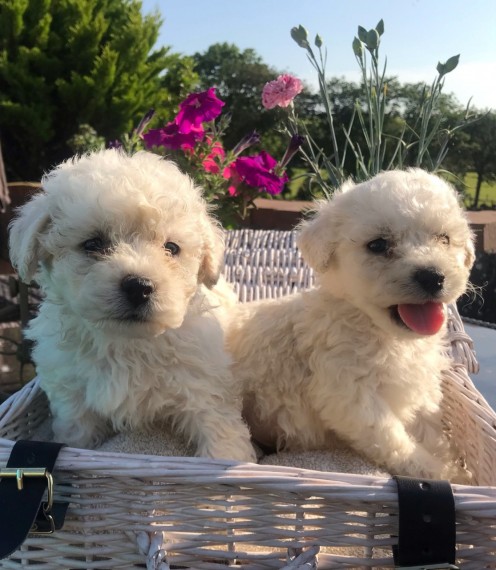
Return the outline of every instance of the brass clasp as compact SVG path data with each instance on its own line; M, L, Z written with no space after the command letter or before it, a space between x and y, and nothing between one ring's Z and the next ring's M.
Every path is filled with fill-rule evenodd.
M51 512L53 506L54 486L52 474L44 468L21 468L4 468L0 469L0 478L16 478L17 490L22 491L24 487L24 478L46 478L47 484L47 500L43 504L43 512L47 520L50 524L50 530L42 534L50 534L54 532L55 526ZM33 532L42 533L36 529L36 523L32 530Z

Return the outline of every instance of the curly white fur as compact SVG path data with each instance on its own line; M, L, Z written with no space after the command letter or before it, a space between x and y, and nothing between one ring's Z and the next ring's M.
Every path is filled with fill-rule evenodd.
M141 426L160 418L168 419L196 445L198 455L219 458L255 460L248 430L241 417L241 398L229 370L230 360L223 347L224 338L219 319L224 315L222 306L229 303L226 284L218 283L223 254L222 231L210 216L198 188L171 163L144 151L131 157L110 149L65 162L43 178L43 191L22 208L11 226L10 243L11 259L23 280L36 279L45 294L38 316L31 321L26 335L35 342L33 355L42 384L50 402L55 438L74 446L94 447L112 431Z
M231 314L227 342L234 359L234 376L245 384L244 412L256 440L266 445L289 449L310 449L332 446L333 438L341 439L392 473L422 477L444 477L465 480L467 475L456 465L442 431L440 414L441 374L450 364L445 343L446 306L465 291L474 255L472 235L453 189L439 178L418 169L382 173L366 183L345 185L331 200L318 203L315 217L301 225L298 243L303 256L318 274L318 286L313 290L277 300L240 304Z

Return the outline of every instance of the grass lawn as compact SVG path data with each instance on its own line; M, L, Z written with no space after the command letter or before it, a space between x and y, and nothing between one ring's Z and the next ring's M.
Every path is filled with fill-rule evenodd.
M479 206L483 205L487 205L492 207L496 207L496 183L483 182L480 193L479 200ZM466 190L466 194L465 203L467 207L470 207L473 202L477 178L476 173L468 173L465 178Z
M483 182L479 199L479 206L485 205L491 207L496 207L496 182ZM305 181L304 177L298 176L305 171L302 169L294 169L293 176L288 185L288 192L285 192L284 199L295 199L301 186ZM465 178L465 186L466 184L464 202L466 207L470 208L474 200L477 178L476 174L472 172L467 174Z

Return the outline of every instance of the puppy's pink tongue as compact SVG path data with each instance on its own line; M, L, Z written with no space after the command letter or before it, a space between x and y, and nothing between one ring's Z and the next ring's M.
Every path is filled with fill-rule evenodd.
M402 304L398 305L398 312L405 325L416 333L424 335L432 335L437 333L441 328L444 322L445 316L444 307L442 303L429 302L424 304Z

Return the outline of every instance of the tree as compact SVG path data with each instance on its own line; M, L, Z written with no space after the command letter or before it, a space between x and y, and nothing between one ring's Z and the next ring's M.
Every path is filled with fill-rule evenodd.
M183 94L167 90L167 78L163 73L170 65L179 68L180 58L169 53L169 48L153 49L161 24L159 14L142 15L140 0L0 0L0 131L8 179L39 179L41 173L73 153L67 143L79 130L81 125L88 125L107 140L116 138L126 131L151 107L172 111ZM176 80L175 85L183 89L184 85Z
M282 117L276 113L266 111L262 106L261 97L263 86L277 77L278 72L266 64L262 60L253 49L246 49L242 52L236 45L225 43L219 43L211 46L203 53L194 54L195 69L199 76L201 89L216 87L218 96L226 103L225 112L230 114L232 119L224 138L226 146L232 147L246 135L254 130L261 134L264 147L269 149L275 154L282 152L287 141L277 135L273 137L273 132Z

